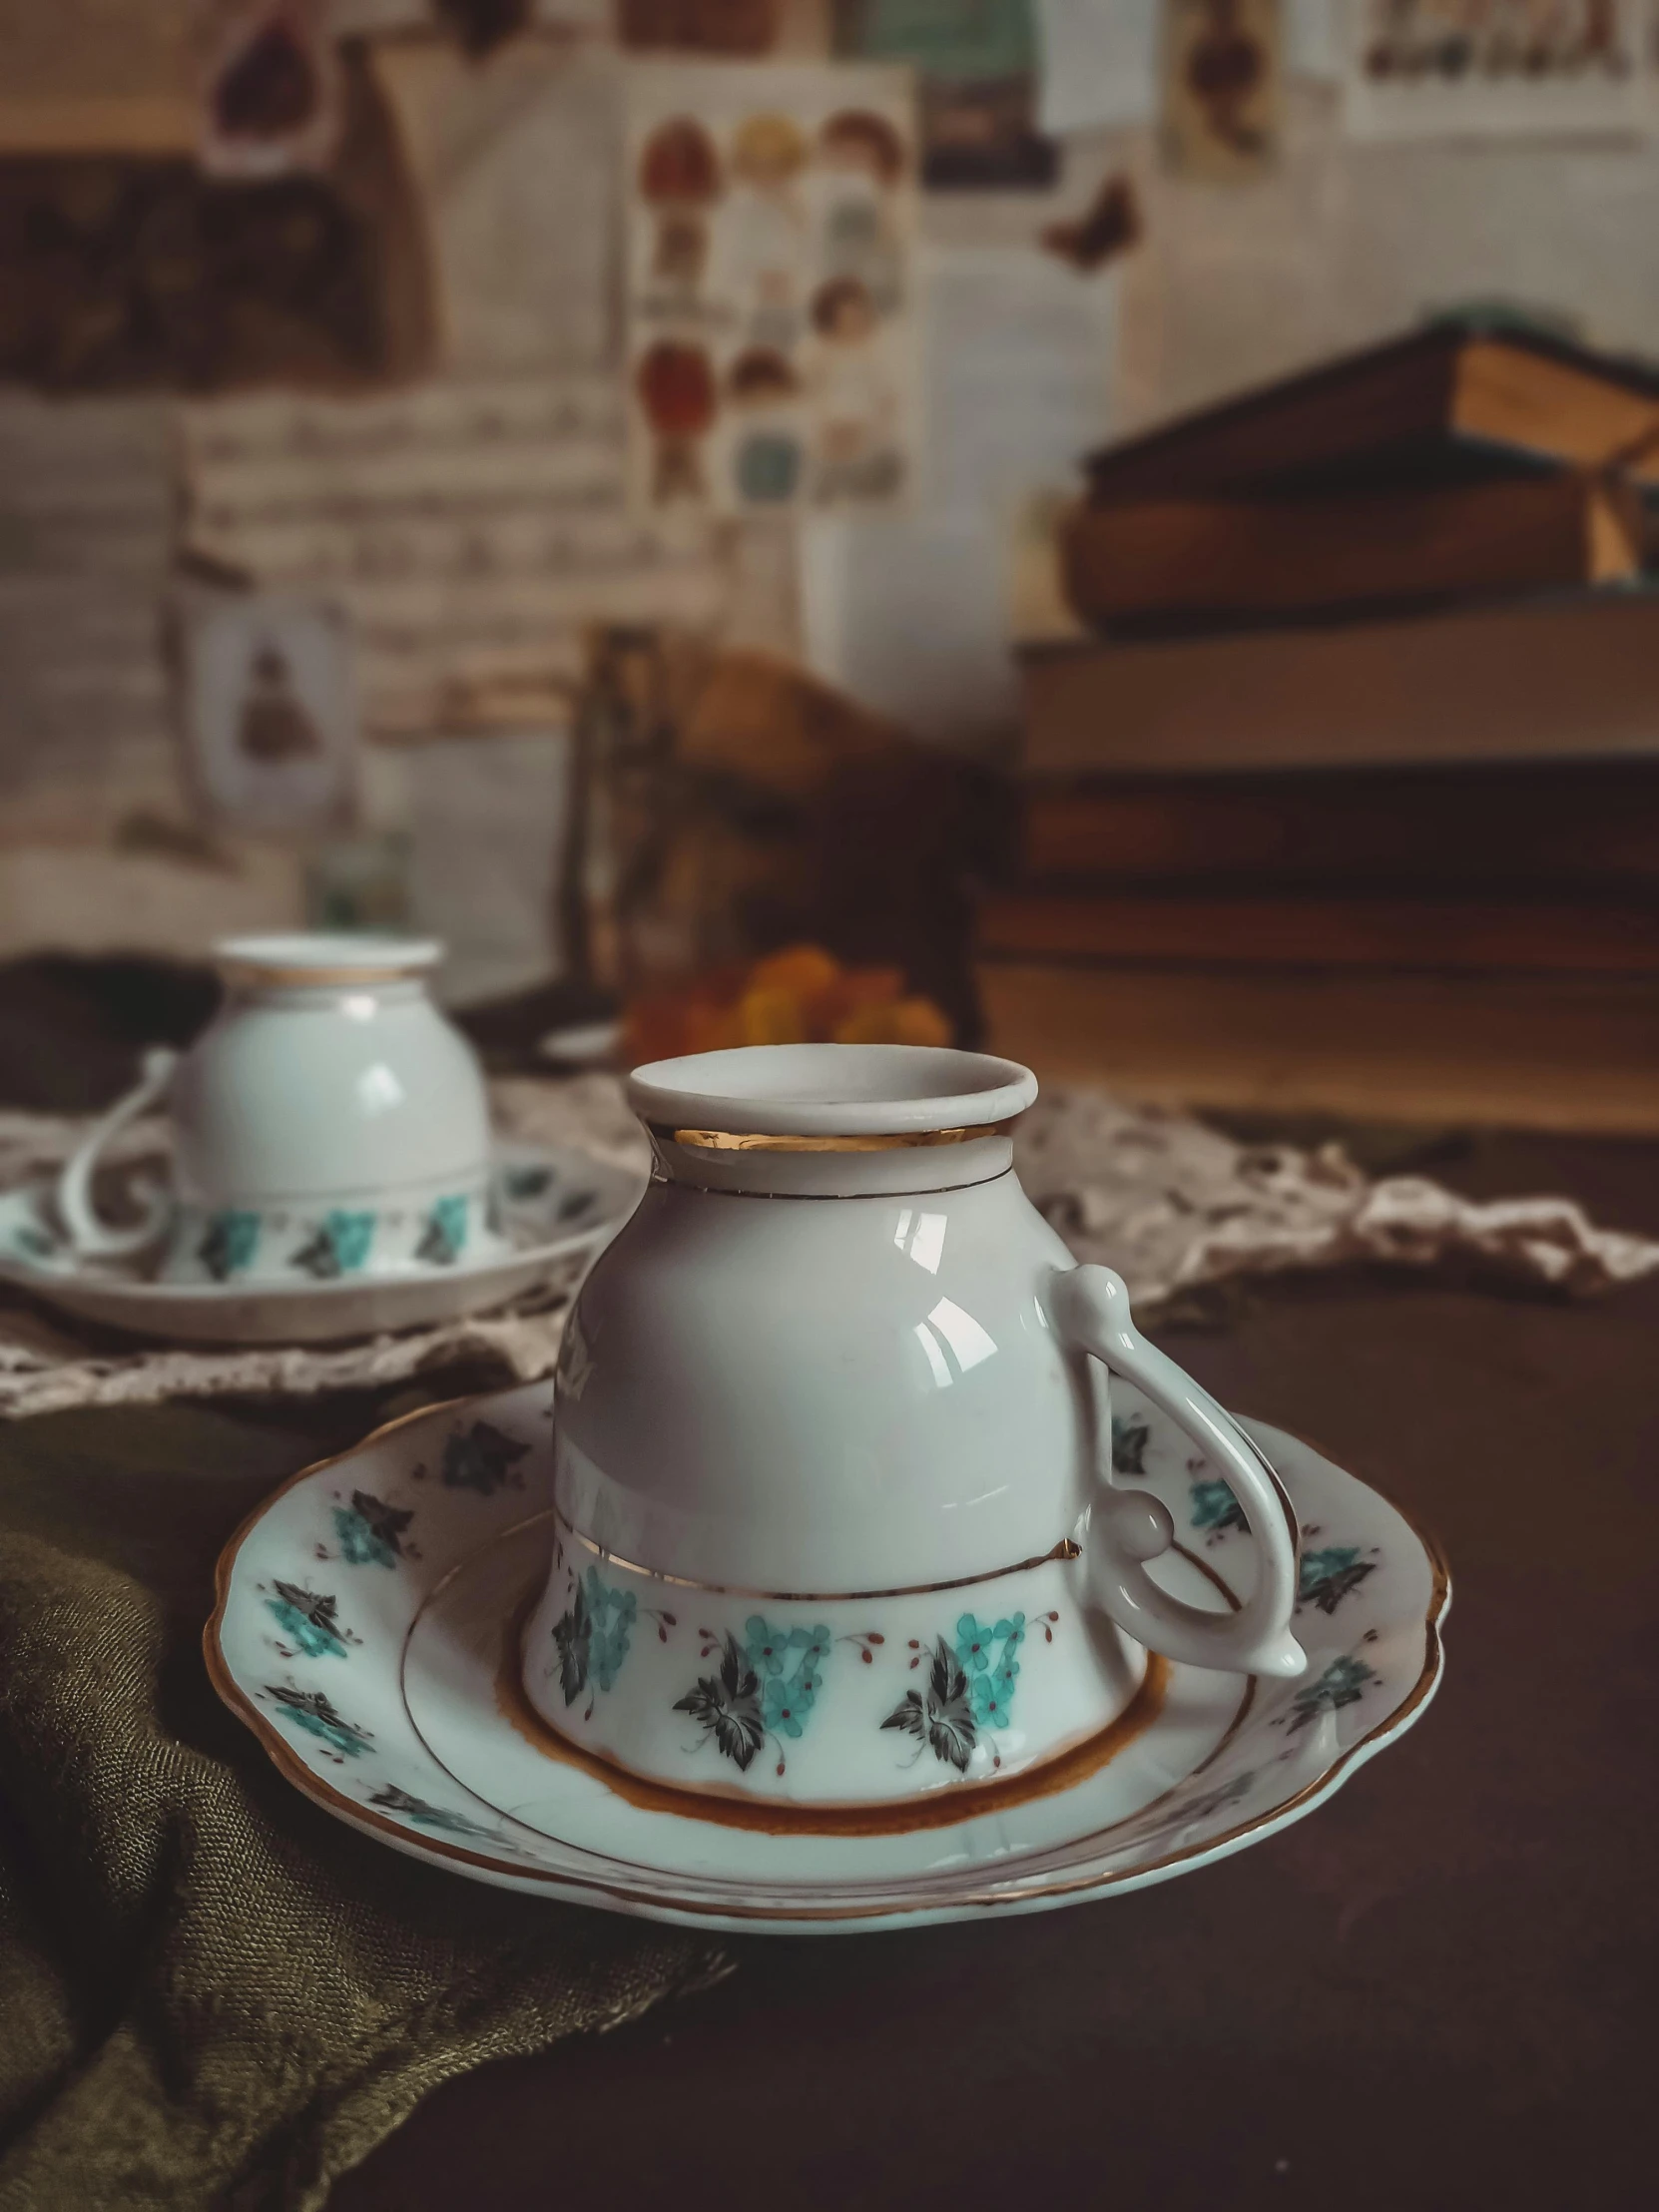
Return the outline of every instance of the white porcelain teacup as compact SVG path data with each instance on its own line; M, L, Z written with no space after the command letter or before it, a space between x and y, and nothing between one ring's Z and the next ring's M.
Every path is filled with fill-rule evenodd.
M147 1054L144 1080L104 1118L63 1171L58 1206L77 1251L92 1260L155 1253L167 1280L255 1286L421 1273L486 1260L508 1250L492 1218L488 1105L477 1057L429 998L425 980L443 949L434 942L303 933L227 939L214 948L226 992L213 1022L183 1056L160 1050ZM152 1195L144 1221L117 1229L99 1218L91 1188L99 1154L128 1121L162 1103L170 1113L174 1142L173 1188Z
M654 1143L656 1175L638 1210L585 1280L568 1325L557 1378L553 1562L523 1643L525 1694L552 1728L616 1766L682 1788L863 1807L1021 1773L1100 1736L1135 1699L1151 1650L1206 1667L1290 1677L1306 1664L1290 1628L1298 1574L1295 1518L1273 1471L1219 1403L1132 1329L1124 1286L1107 1268L1077 1265L1014 1177L1009 1124L1037 1095L1031 1072L1003 1059L924 1047L798 1045L715 1052L638 1069L629 1094ZM1147 1570L1175 1536L1169 1510L1147 1491L1113 1483L1106 1368L1131 1380L1231 1486L1254 1538L1255 1582L1235 1612L1210 1611L1171 1596Z

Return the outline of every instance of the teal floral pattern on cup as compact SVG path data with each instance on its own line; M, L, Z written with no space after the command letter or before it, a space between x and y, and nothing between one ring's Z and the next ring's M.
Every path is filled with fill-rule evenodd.
M777 1751L776 1775L787 1772L787 1746L805 1735L825 1688L828 1663L834 1643L849 1644L866 1667L890 1641L886 1630L836 1631L824 1622L786 1627L757 1612L746 1619L741 1637L730 1628L702 1630L701 1658L719 1663L674 1702L673 1710L691 1715L702 1732L693 1749L709 1743L744 1773L770 1739ZM965 1774L977 1747L985 1743L993 1770L1001 1766L993 1736L1008 1728L1028 1623L1023 1611L985 1623L968 1611L958 1616L953 1637L937 1636L930 1649L919 1636L908 1639L910 1669L928 1668L922 1685L910 1690L876 1725L915 1737L917 1759L928 1751L958 1774ZM1031 1623L1051 1643L1059 1612L1048 1608ZM851 1692L850 1677L839 1695Z
M320 1595L298 1585L277 1579L274 1586L276 1594L266 1600L268 1609L300 1653L308 1657L346 1656L347 1633L338 1623L336 1598L332 1594Z
M252 1267L259 1248L262 1223L259 1212L228 1208L212 1215L198 1249L198 1259L215 1282L224 1282Z
M787 1772L787 1742L802 1739L818 1700L834 1635L826 1623L785 1628L756 1613L745 1620L742 1643L732 1631L701 1630L703 1659L721 1653L718 1671L701 1677L675 1704L673 1710L690 1714L704 1731L698 1745L712 1741L718 1752L745 1773L769 1739L777 1749L776 1775ZM855 1646L866 1665L885 1638L877 1632L842 1638Z
M975 1721L980 1728L1006 1729L1010 1723L1015 1684L1020 1668L1014 1655L1024 1640L1025 1615L1021 1611L1009 1618L1001 1618L987 1628L969 1612L958 1619L954 1651L967 1676Z
M376 1226L376 1215L371 1211L351 1211L339 1209L331 1210L315 1228L309 1239L291 1257L291 1264L304 1270L317 1280L332 1280L360 1271L367 1262Z
M969 1611L958 1617L954 1638L936 1637L930 1654L919 1639L909 1639L912 1671L927 1663L925 1685L910 1689L879 1725L915 1738L917 1759L926 1751L962 1775L982 1741L990 1751L993 1771L1000 1766L1000 1755L986 1736L1009 1728L1020 1665L1016 1655L1026 1639L1027 1620L1023 1610L986 1624ZM1057 1612L1049 1609L1036 1619L1047 1642L1052 1643Z
M733 1762L741 1772L747 1772L767 1738L760 1680L744 1649L729 1631L722 1642L720 1666L714 1675L699 1677L693 1689L674 1702L674 1711L690 1714L703 1729L703 1741L713 1741L720 1754Z
M467 1245L468 1203L465 1195L442 1195L432 1205L415 1252L416 1260L438 1266L453 1266Z
M560 1685L566 1707L573 1705L591 1682L596 1692L609 1693L627 1656L639 1609L636 1594L607 1586L592 1565L584 1577L575 1577L570 1605L552 1630L558 1656Z
M900 1731L916 1739L917 1748L911 1764L929 1749L937 1760L964 1775L979 1740L967 1675L951 1644L942 1635L935 1640L924 1688L911 1688L880 1724L882 1729Z
M823 1624L784 1631L769 1624L762 1615L753 1615L745 1623L745 1655L761 1684L763 1718L769 1731L799 1740L812 1713L830 1646L830 1630Z
M371 1493L355 1489L349 1505L336 1505L332 1515L334 1530L346 1563L354 1566L372 1564L394 1570L399 1556L405 1551L405 1535L414 1518L413 1509L389 1505Z

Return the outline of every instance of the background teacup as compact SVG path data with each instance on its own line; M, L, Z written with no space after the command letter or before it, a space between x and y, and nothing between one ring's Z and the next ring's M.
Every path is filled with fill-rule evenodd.
M183 1057L160 1050L147 1055L143 1080L95 1129L63 1172L57 1203L78 1252L89 1258L132 1257L155 1249L169 1281L262 1285L441 1270L501 1256L509 1246L492 1219L488 1106L481 1071L469 1045L431 1002L425 979L443 952L436 942L295 933L229 939L214 947L226 994L213 1022ZM173 1189L151 1195L145 1219L132 1227L111 1227L97 1213L91 1186L99 1155L121 1127L159 1104L171 1114L174 1140Z

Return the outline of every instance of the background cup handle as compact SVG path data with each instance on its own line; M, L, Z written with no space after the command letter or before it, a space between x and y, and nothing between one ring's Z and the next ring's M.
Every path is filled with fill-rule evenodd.
M1260 1564L1255 1591L1238 1612L1205 1612L1165 1593L1147 1573L1146 1563L1171 1548L1175 1527L1167 1507L1150 1492L1103 1483L1093 1505L1085 1557L1093 1593L1118 1627L1142 1644L1180 1662L1289 1679L1303 1674L1308 1662L1290 1627L1298 1586L1298 1549L1295 1511L1272 1469L1230 1415L1171 1359L1137 1335L1132 1325L1128 1292L1119 1277L1105 1266L1085 1265L1056 1273L1049 1288L1049 1313L1061 1341L1071 1350L1097 1359L1136 1385L1158 1408L1179 1425L1230 1484L1248 1520Z
M179 1054L159 1046L145 1053L140 1083L102 1117L62 1170L57 1189L57 1207L77 1254L97 1258L131 1256L156 1240L163 1228L171 1206L167 1194L152 1184L143 1190L144 1218L136 1225L114 1228L99 1220L91 1192L97 1160L108 1143L126 1126L156 1104L169 1087Z

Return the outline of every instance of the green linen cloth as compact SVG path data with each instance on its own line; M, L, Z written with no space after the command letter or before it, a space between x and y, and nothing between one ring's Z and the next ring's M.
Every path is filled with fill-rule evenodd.
M295 1467L346 1444L423 1393L244 1412L203 1405L69 1412L0 1429L0 2212L187 2212L198 2206L304 2212L438 2083L488 2059L540 2050L565 2034L609 2026L725 1970L713 1939L488 1889L416 1863L342 1827L285 1785L209 1687L199 1648L219 1547L259 1498Z

